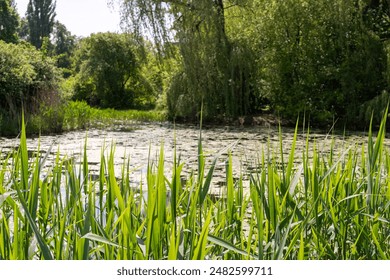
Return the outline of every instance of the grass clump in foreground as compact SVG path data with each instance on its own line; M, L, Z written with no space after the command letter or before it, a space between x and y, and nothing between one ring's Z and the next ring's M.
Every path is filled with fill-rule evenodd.
M261 170L251 175L249 192L245 191L242 180L234 180L231 156L226 160L226 183L224 196L217 199L208 194L217 158L207 167L203 155L201 136L198 144L199 154L197 170L184 184L181 179L183 164L174 155L174 167L169 178L164 174L164 148L161 148L158 162L150 162L146 178L146 185L132 186L129 181L129 163L124 161L120 180L114 172L114 147L106 154L102 150L99 181L91 181L86 155L82 165L76 165L65 158L57 157L53 167L43 171L45 157L28 158L24 125L23 123L19 150L11 153L1 160L0 179L0 259L105 259L109 260L182 259L388 259L390 255L390 156L384 145L385 119L375 140L370 131L367 146L351 147L338 156L332 152L326 156L319 154L307 141L302 163L297 166L293 163L297 157L295 150L296 131L289 157L280 169L271 155L279 152L263 153L259 159ZM279 155L283 155L282 144Z

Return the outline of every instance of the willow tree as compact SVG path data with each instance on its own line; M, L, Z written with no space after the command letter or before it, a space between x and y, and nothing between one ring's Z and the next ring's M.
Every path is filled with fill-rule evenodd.
M222 0L121 0L122 10L127 27L136 35L152 38L160 54L166 55L169 50L176 49L180 59L180 67L173 76L168 93L168 107L172 116L179 116L189 118L195 118L203 105L203 117L210 119L216 118L234 117L241 114L247 114L251 109L251 83L247 80L252 76L241 72L248 71L249 67L241 67L240 63L246 63L252 59L240 59L238 56L245 52L246 47L238 44L232 40L227 31L227 10L243 8L250 1Z

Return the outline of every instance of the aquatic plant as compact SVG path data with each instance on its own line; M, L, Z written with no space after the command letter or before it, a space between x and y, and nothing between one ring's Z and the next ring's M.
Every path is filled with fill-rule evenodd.
M284 158L285 149L280 141L280 149L272 148L270 144L264 145L257 158L258 168L251 172L249 187L244 187L242 176L235 179L231 153L223 159L224 150L209 163L203 154L202 137L200 132L198 146L198 166L183 180L183 160L175 154L173 159L174 164L169 176L164 173L164 144L160 148L158 161L149 160L145 182L134 186L129 179L131 172L129 160L124 160L120 174L115 174L114 167L115 146L101 152L99 179L94 179L89 170L86 148L81 164L76 164L71 158L57 156L51 168L44 167L47 155L30 156L27 150L25 126L22 122L20 146L0 159L0 259L91 259L95 260L194 259L333 259L337 260L354 259L388 259L390 255L390 155L384 144L386 119L384 118L375 138L370 129L367 144L351 146L338 155L332 148L329 154L320 153L315 143L309 141L309 131L301 162L297 164L296 140L298 133L297 126L288 158ZM224 161L226 182L223 193L217 197L211 193L214 170L218 161ZM284 134L280 128L280 139Z

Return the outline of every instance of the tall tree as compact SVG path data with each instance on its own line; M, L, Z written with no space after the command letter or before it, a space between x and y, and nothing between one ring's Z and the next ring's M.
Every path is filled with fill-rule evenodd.
M55 17L56 15L55 10L56 6L56 2L51 0L30 0L27 8L26 17L28 22L29 30L29 40L36 48L40 49L45 37L49 38L51 33L52 33L55 22Z
M273 1L274 5L270 5L268 0L259 0L258 17L262 19L258 27L260 38L264 51L261 61L264 85L269 92L275 110L285 117L293 119L297 117L299 113L309 115L313 124L318 125L324 125L331 122L335 119L344 120L350 123L359 123L356 117L359 113L361 105L379 95L386 87L387 60L385 51L378 35L367 29L362 20L363 1L347 0L295 0Z
M181 67L174 76L168 95L168 107L172 116L181 116L195 118L203 104L203 116L210 119L216 117L222 118L227 117L234 117L240 114L246 114L250 113L249 99L252 94L248 79L251 75L247 72L239 76L237 69L248 72L250 68L242 67L241 63L248 62L237 57L242 53L245 47L238 42L234 42L227 32L227 10L242 7L251 1L221 0L133 0L125 1L121 0L122 10L133 33L142 36L146 35L153 38L158 49L168 46L177 46L180 55Z
M65 70L64 75L66 76L70 75L69 70L70 72L72 62L71 61L71 55L72 55L76 45L76 36L72 35L70 31L67 30L66 26L58 21L56 21L54 27L53 35L54 53L57 58L57 66Z
M81 45L75 55L75 67L78 74L78 85L76 85L76 99L86 99L92 104L106 107L125 108L130 106L133 96L132 92L128 87L131 80L136 74L138 65L136 59L133 49L133 42L131 38L125 34L107 33L98 33L84 39L80 42Z
M13 0L0 0L0 40L2 40L6 42L16 42L18 38L17 35L17 31L19 23L19 18L17 13L15 9L15 5Z

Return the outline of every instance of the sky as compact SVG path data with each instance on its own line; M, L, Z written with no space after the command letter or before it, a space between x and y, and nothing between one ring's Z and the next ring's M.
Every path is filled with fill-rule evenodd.
M114 10L107 5L108 0L57 0L56 11L56 19L66 26L66 27L73 35L85 37L89 36L92 33L112 31L111 32L120 32L120 17L118 7ZM29 0L15 0L20 17L24 17Z

